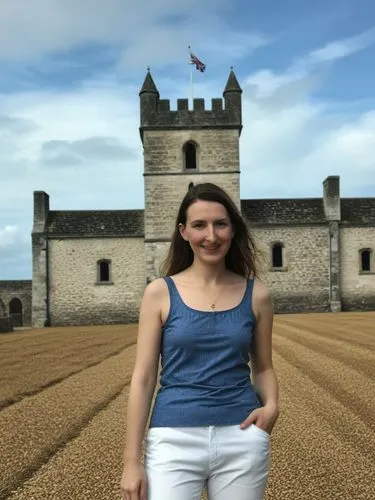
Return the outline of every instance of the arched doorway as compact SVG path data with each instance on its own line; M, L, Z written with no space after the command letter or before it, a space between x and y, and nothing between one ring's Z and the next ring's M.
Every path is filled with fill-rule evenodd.
M13 327L22 327L23 325L23 308L21 300L17 298L14 298L10 301L9 306L9 313L11 321Z

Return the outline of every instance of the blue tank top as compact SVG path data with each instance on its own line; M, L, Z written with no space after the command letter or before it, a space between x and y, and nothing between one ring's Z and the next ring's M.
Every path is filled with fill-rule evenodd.
M250 379L249 355L255 324L255 319L252 309L253 280L248 280L245 293L240 303L229 310L208 312L196 310L185 305L171 277L165 277L170 296L170 310L162 331L161 346L161 364L160 387L156 396L149 427L169 427L223 425L238 425L248 416L250 412L261 405Z

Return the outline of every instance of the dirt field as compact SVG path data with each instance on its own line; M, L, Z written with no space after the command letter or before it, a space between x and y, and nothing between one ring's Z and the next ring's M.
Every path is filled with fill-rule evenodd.
M124 415L135 350L136 326L112 326L108 327L58 328L18 332L0 335L0 499L25 500L105 500L118 499L126 421ZM274 362L281 388L281 415L272 435L272 463L266 500L375 500L375 312L359 314L355 313L292 315L276 316L274 332Z

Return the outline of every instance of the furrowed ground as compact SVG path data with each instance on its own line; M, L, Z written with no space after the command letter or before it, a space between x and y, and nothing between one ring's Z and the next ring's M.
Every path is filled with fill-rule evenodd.
M130 379L135 355L136 325L58 328L17 332L0 336L0 499L23 500L105 500L118 499L126 424L125 413ZM373 500L375 479L375 312L357 313L287 315L275 316L274 339L274 363L280 384L281 415L271 437L272 461L266 500Z

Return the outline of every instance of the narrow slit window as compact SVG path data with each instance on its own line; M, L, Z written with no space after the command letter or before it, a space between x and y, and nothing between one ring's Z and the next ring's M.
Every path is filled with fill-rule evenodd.
M283 266L283 248L282 244L278 243L277 243L273 245L272 250L272 267L275 268L282 268Z
M184 150L185 169L192 170L197 169L197 149L196 145L192 142L185 143Z
M365 249L360 252L361 271L364 272L370 272L371 270L371 250L369 249Z
M98 263L98 282L101 283L107 283L111 282L111 262L108 260L100 260Z

